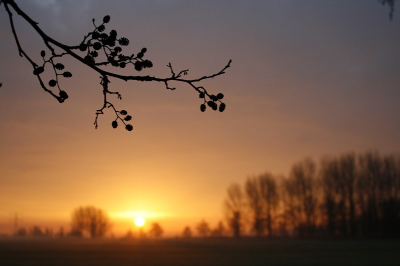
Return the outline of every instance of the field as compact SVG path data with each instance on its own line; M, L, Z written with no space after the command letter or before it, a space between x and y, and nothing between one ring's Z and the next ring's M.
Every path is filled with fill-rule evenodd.
M48 239L38 240L33 239L19 240L5 240L0 240L0 265L97 265L200 265L204 266L211 265L336 265L400 265L400 240L289 240L279 239L275 240L259 239L165 239L157 241L151 240L128 240L114 239L98 241L65 239L61 240Z

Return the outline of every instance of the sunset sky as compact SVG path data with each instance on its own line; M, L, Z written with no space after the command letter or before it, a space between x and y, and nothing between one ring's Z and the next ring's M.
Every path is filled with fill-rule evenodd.
M180 234L185 225L193 226L203 218L213 227L224 218L222 209L227 187L234 182L242 184L247 176L270 172L279 175L287 175L292 165L308 155L318 161L323 155L335 155L351 151L377 150L383 153L400 152L400 11L395 9L393 21L389 20L389 8L375 0L329 1L282 1L188 1L168 0L148 1L34 0L16 2L51 37L69 45L78 45L86 34L93 30L92 17L99 23L106 14L112 16L105 32L115 29L119 36L129 38L130 44L123 50L128 54L139 52L142 47L147 47L146 58L151 60L155 66L139 73L132 68L114 70L126 74L168 77L171 73L166 65L170 62L176 72L189 68L188 78L195 78L219 72L232 58L231 68L223 75L201 83L209 92L225 94L226 111L222 113L209 110L201 114L198 93L185 84L171 84L176 90L166 90L163 83L127 82L111 79L110 89L122 93L122 101L116 99L112 101L119 110L124 109L132 116L133 131L129 132L121 128L113 129L110 124L114 117L110 110L99 118L99 129L94 128L95 111L102 106L102 90L98 73L68 57L59 60L74 77L60 80L60 87L69 93L69 99L62 105L42 90L28 61L19 56L4 6L0 6L0 105L0 234L12 232L14 217L17 212L20 226L48 226L57 230L61 225L67 228L73 208L92 205L106 210L114 224L113 232L118 235L135 228L133 220L139 214L147 218L146 226L153 221L159 221L168 235ZM27 23L14 13L15 24L22 48L37 62L41 62L40 51L46 49L42 41Z

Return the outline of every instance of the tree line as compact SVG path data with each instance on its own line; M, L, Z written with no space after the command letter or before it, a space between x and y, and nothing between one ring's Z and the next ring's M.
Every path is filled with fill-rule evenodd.
M257 236L280 237L329 237L400 237L400 154L381 155L377 152L365 152L359 154L349 153L338 156L324 157L317 163L310 158L306 158L294 164L287 176L280 176L269 173L248 177L242 186L235 182L229 186L224 204L225 217L229 228L234 237L238 237L249 232Z
M101 209L93 206L77 207L72 213L71 218L71 229L66 232L62 226L56 233L50 228L41 229L41 227L36 225L29 229L22 227L14 232L14 236L19 237L46 237L51 238L56 237L60 238L65 237L90 238L92 239L101 238L111 231L112 225L107 213ZM150 229L146 232L142 230L140 231L141 237L146 237L159 238L163 235L164 231L160 224L155 222L150 225ZM133 233L130 229L127 233L125 237L129 238L133 238Z
M366 152L358 154L348 153L337 156L327 156L320 159L318 163L309 157L293 164L287 176L264 173L259 175L247 177L243 185L234 182L228 187L224 203L224 211L225 223L220 220L214 229L203 219L194 227L195 234L188 225L182 230L181 237L188 238L195 236L204 237L218 237L250 235L262 237L400 237L400 154L381 155L377 152ZM47 228L43 230L37 225L30 229L21 228L13 234L21 237L30 236L55 237L72 236L76 237L101 238L111 231L111 223L106 212L101 209L91 206L77 208L72 212L71 221L71 230L66 233L62 227L57 233ZM165 232L159 223L152 223L148 232L140 231L141 237L148 237L159 238ZM134 237L132 231L127 231L126 238Z

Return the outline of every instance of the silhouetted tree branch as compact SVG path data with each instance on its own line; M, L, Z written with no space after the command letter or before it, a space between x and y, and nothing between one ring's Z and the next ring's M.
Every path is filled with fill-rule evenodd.
M148 49L143 48L136 54L126 55L122 53L123 47L129 45L129 40L124 37L117 37L118 33L115 29L105 34L106 24L110 22L110 16L105 16L100 24L96 24L95 18L92 20L94 29L84 36L82 42L78 45L72 46L61 43L55 40L43 32L36 22L29 17L26 13L21 10L14 0L1 0L0 5L3 3L8 14L12 30L18 50L20 56L26 58L33 67L33 73L37 78L43 90L49 93L61 103L68 99L68 93L60 88L60 77L68 78L72 77L72 73L68 71L64 71L65 67L63 64L55 61L66 55L69 55L100 74L103 95L104 99L102 107L96 111L96 116L94 124L97 129L98 125L98 116L103 114L104 109L111 108L115 113L116 117L112 124L113 129L118 126L118 120L124 124L125 128L129 131L133 129L132 125L127 123L132 117L124 110L118 110L109 100L108 96L115 94L120 99L122 99L120 92L114 92L109 90L110 77L126 81L159 82L164 83L166 89L174 90L175 88L169 86L170 81L177 81L188 85L198 92L202 102L200 109L203 113L208 106L214 110L225 111L226 105L221 101L224 96L222 93L214 94L209 93L204 87L198 85L199 82L216 77L225 73L225 70L230 67L231 60L217 73L203 76L199 78L191 79L184 78L188 73L188 69L177 72L174 71L170 62L167 66L171 72L171 76L166 78L162 78L151 76L123 75L105 70L99 67L106 66L111 66L117 68L124 68L131 64L136 71L153 67L152 61L143 58ZM19 41L13 20L13 14L10 7L20 16L33 27L34 30L39 34L48 50L50 51L50 55L46 56L46 51L42 49L41 54L44 63L38 64L33 61L23 49ZM53 70L56 77L48 82L48 86L43 81L41 75L49 64ZM55 48L60 48L63 52L57 52Z
M379 0L380 3L382 3L382 5L388 5L390 9L389 14L390 21L391 19L392 21L394 10L394 8L395 0Z

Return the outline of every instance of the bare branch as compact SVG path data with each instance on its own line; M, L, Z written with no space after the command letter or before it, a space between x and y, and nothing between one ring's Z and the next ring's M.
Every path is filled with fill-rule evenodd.
M53 96L61 103L68 99L68 94L60 88L59 79L59 75L68 78L72 76L71 72L66 71L62 73L57 72L64 69L64 65L53 60L68 55L69 55L92 69L101 75L101 82L104 99L102 108L96 111L95 127L98 128L98 115L103 114L104 108L112 108L116 115L116 119L111 123L115 129L118 125L117 121L120 120L128 131L132 131L132 126L125 121L130 121L131 117L125 110L120 111L116 110L114 106L106 97L110 94L116 94L120 100L122 96L117 92L113 92L109 91L108 86L110 77L126 81L159 82L163 82L168 90L176 90L168 86L168 82L173 81L185 83L191 87L199 93L199 97L204 100L200 107L201 111L204 112L207 105L214 110L224 111L226 106L221 100L225 96L221 93L215 94L209 94L205 88L201 86L196 86L195 83L224 74L226 69L230 67L231 59L228 63L222 70L217 73L193 79L186 79L181 77L188 75L188 69L182 70L176 74L173 69L171 63L166 66L170 68L171 73L171 77L161 78L152 76L128 75L122 75L102 69L99 66L112 66L118 68L124 68L128 65L132 65L136 71L140 71L145 68L150 68L154 66L151 61L143 58L148 49L143 48L136 55L132 54L128 56L121 53L123 49L120 47L129 45L129 41L126 37L117 38L117 32L113 29L108 34L104 32L106 28L105 26L110 20L110 16L104 16L102 24L96 26L95 19L93 19L94 30L85 35L80 45L70 46L59 42L50 37L42 31L37 22L33 21L29 16L20 9L14 0L1 0L4 4L10 19L11 27L18 49L20 55L26 58L31 64L42 88ZM16 33L12 17L13 15L9 7L10 5L15 11L19 15L32 26L35 31L41 36L46 47L51 51L51 55L49 59L45 59L45 51L40 52L43 59L43 64L39 67L25 52L21 46ZM46 87L41 79L40 74L45 71L45 67L47 63L51 64L56 78L49 81L49 86L54 88L56 85L59 90L58 95ZM99 62L99 51L103 54L105 60ZM57 53L53 46L59 48L65 52ZM81 56L76 53L77 50L85 53L85 56Z

